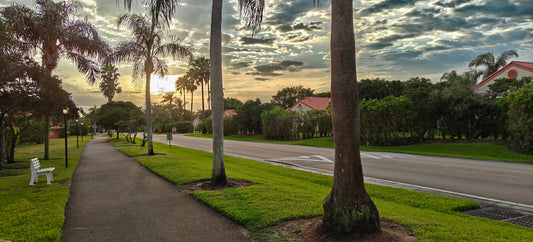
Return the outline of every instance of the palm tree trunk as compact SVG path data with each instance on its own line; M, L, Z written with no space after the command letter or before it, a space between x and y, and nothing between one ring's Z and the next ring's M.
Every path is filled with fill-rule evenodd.
M211 25L210 48L211 69L212 107L213 144L213 164L211 181L211 185L216 186L227 185L227 178L225 173L223 145L223 94L222 71L221 44L221 33L222 11L223 0L212 0L212 16Z
M193 96L193 91L191 91L191 110L190 108L191 112L191 121L194 121L193 108L193 100L194 94Z
M323 203L324 211L323 226L326 231L337 233L355 233L366 234L379 231L380 227L379 215L377 209L366 191L364 184L360 153L360 115L358 98L358 89L356 75L355 50L355 43L353 23L353 5L352 0L338 0L332 2L331 60L331 80L333 127L335 150L335 157L334 180L332 190Z
M152 127L151 106L150 86L151 76L151 72L146 71L146 89L145 93L146 97L146 121L147 133L148 151L148 155L153 155L155 154L153 149L152 136Z
M204 82L203 80L201 84L202 100L202 115L201 119L203 120L205 119L204 114L205 116L204 112L205 113L204 96Z
M207 80L207 88L208 94L207 96L208 110L211 110L211 93L210 84L210 80Z

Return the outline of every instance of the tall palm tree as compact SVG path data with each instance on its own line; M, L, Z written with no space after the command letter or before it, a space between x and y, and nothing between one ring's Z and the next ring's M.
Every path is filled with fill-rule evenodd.
M133 75L136 80L144 76L146 79L145 87L146 103L146 116L148 151L148 155L154 155L152 140L152 129L150 83L152 73L164 76L168 72L166 62L158 57L169 55L176 57L191 57L192 55L189 47L183 45L174 37L170 43L163 43L163 33L162 24L135 14L123 14L118 18L117 23L118 26L124 25L132 31L132 40L120 43L117 47L116 54L118 61L124 61L133 62Z
M185 88L191 95L191 104L190 102L191 108L190 107L191 114L191 121L195 120L194 119L193 110L194 92L196 90L197 90L196 82L192 75L188 72L185 76L187 77L185 80Z
M161 99L160 103L168 103L169 106L172 106L172 104L174 101L174 92L165 92L165 93L162 97L162 101Z
M508 50L501 53L497 58L490 52L479 55L470 62L468 66L471 67L479 67L481 66L486 68L480 72L483 73L483 80L489 76L497 71L506 65L508 60L513 57L519 57L518 53L514 50Z
M120 75L117 68L113 65L108 63L109 64L105 64L101 71L101 81L99 85L100 89L104 96L108 98L108 103L111 102L115 95L121 93L122 89L119 85L118 79Z
M332 110L335 151L335 157L334 178L332 190L323 202L324 214L322 225L326 231L337 233L357 233L366 234L379 231L380 223L378 211L364 187L363 174L360 153L360 112L356 71L354 26L353 28L353 0L337 0L332 2L331 41L330 45L331 51L331 82Z
M207 84L209 88L210 72L210 60L204 57L198 57L193 60L191 64L190 71L192 75L196 81L196 85L197 84L201 86L202 100L202 114L206 113L205 112L204 97L204 84Z
M222 72L221 37L222 9L223 4L222 0L212 0L212 7L211 29L210 44L211 78L211 91L213 138L213 165L211 181L211 185L215 186L226 185L227 181L225 170L223 148L223 113L224 109L223 104L223 89ZM239 0L239 7L241 16L244 16L248 26L256 30L261 24L263 18L264 0Z
M186 103L185 104L187 88L187 83L189 78L187 72L186 74L178 77L175 83L176 90L183 94L183 115L185 115L185 113L184 113L186 109L185 107Z
M38 7L37 11L28 8L17 4L4 8L2 14L10 25L16 37L40 50L42 59L42 64L48 71L52 72L57 66L59 58L63 56L75 63L79 71L86 74L87 79L92 85L98 78L99 71L97 64L90 59L97 57L102 59L109 48L103 40L101 40L96 29L86 20L73 18L73 14L77 11L78 2L60 2L56 3L50 0L37 0L36 2ZM50 123L49 114L44 114L45 142L45 147L44 160L49 159L49 139L48 132Z

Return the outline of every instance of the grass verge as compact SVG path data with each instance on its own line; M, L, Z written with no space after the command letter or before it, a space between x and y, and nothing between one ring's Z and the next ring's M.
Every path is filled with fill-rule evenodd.
M442 143L420 144L401 146L384 147L376 146L361 146L361 150L368 151L393 152L437 156L465 158L473 159L492 160L514 162L533 163L533 155L520 154L509 149L503 146L480 142L478 143ZM224 139L231 140L255 142L261 142L283 144L300 145L321 147L334 148L333 137L325 137L301 140L287 141L280 141L266 140L260 135L251 135L247 136L241 135L224 136ZM212 138L212 135L206 134L196 134L188 134L187 136Z
M315 217L323 214L322 201L331 190L332 177L305 172L254 161L225 156L226 174L231 178L251 181L254 185L248 187L209 191L196 191L191 193L194 197L212 207L222 214L247 227L255 239L284 239L282 238L267 238L271 225L294 219ZM404 226L414 232L418 239L425 241L525 241L533 239L533 230L503 222L468 216L457 211L479 207L476 203L468 201L394 188L368 184L367 188L378 208L382 219L394 222ZM212 155L206 152L176 147L171 148L161 143L154 143L155 150L159 153L166 153L166 156L137 156L145 153L147 149L117 141L110 141L128 156L136 156L136 160L149 169L180 186L189 182L211 178Z
M76 167L84 145L90 138L85 138L84 142L80 142L80 148L76 149L76 138L68 137L68 157L69 167L65 169L64 144L64 139L50 139L50 160L42 160L44 152L44 145L21 145L16 148L15 163L6 165L0 172L0 239L15 241L60 241L61 231L64 221L64 210L70 194L70 188L72 175ZM56 167L53 172L54 182L50 185L46 185L46 176L40 176L38 184L29 187L30 173L29 163L31 158L39 158L42 167Z

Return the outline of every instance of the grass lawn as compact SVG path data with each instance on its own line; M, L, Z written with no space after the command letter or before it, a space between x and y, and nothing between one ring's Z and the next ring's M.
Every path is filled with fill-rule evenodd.
M331 190L332 177L272 165L233 157L225 157L226 172L229 178L252 181L254 185L242 188L230 188L222 190L190 192L194 197L248 228L255 239L265 239L271 226L288 220L320 216L323 212L322 201ZM533 230L503 222L469 216L457 212L479 206L475 203L463 200L400 189L368 184L367 189L377 206L383 220L391 221L404 226L414 232L418 239L426 241L531 241ZM209 179L211 175L212 155L206 152L176 147L171 148L161 143L154 143L154 150L158 153L163 153L167 155L139 156L135 159L151 170L179 186L193 181ZM130 156L145 154L147 149L120 141L109 141L119 147L121 151Z
M16 148L16 163L7 165L0 172L0 239L15 241L60 241L61 231L64 221L64 210L70 194L71 177L76 167L84 145L80 140L80 148L76 149L76 137L68 137L68 156L69 167L65 169L64 146L64 139L50 139L50 160L42 160L44 153L44 145L21 145ZM46 185L46 176L40 176L38 184L29 187L30 173L29 163L31 158L39 158L42 167L56 167L53 172L54 182L50 185ZM85 137L84 142L88 141L91 137Z
M454 143L442 143L420 144L401 146L384 147L374 146L361 146L361 150L368 151L393 152L438 156L455 157L475 159L493 160L515 162L533 163L533 155L520 154L502 146L481 142L479 143L468 143L464 144ZM230 140L273 143L284 144L312 146L334 148L333 137L326 137L302 140L288 141L276 141L264 139L262 135L252 135L248 136L240 135L230 135L223 138ZM187 136L212 138L212 135L199 134L188 134Z

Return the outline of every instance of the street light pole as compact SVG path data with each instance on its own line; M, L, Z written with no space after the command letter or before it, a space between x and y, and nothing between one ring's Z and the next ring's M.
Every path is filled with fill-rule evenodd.
M67 122L68 108L65 108L61 111L63 111L64 117L65 129L64 133L65 137L65 167L68 168L68 154L67 137Z

